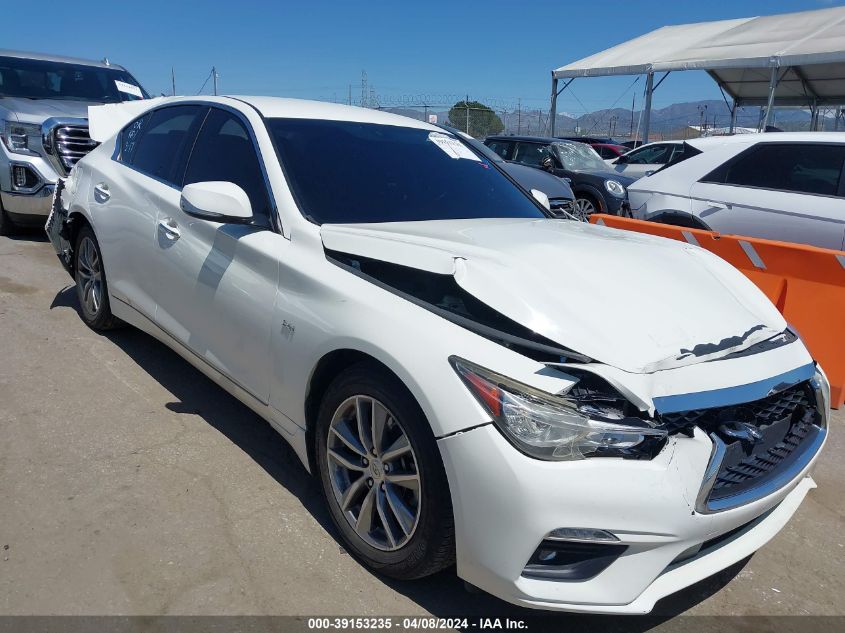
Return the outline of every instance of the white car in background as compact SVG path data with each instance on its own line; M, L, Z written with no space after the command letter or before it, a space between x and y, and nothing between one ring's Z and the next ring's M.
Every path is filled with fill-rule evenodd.
M634 183L628 189L632 213L637 218L740 235L807 244L837 250L845 249L845 133L765 133L688 140L684 159Z
M82 320L98 331L129 323L155 336L272 424L319 480L340 540L357 559L377 573L406 580L428 575L457 562L457 574L473 585L511 602L536 608L613 613L648 613L656 601L752 554L784 527L814 483L809 474L826 438L830 390L824 374L772 304L748 279L716 256L686 244L549 217L543 206L517 186L497 166L447 130L394 114L333 104L273 98L159 98L145 113L124 105L91 109L91 134L101 144L76 165L57 197L47 230L61 260L75 279Z
M656 171L671 161L676 157L676 152L683 152L683 141L667 141L646 144L632 150L613 160L608 161L614 170L629 177L640 178Z

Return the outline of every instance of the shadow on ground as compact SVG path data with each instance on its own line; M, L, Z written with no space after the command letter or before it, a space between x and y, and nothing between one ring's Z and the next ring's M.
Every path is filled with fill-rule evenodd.
M305 508L342 547L339 537L324 503L318 483L305 470L291 447L269 424L219 387L163 344L135 328L129 327L105 333L107 337L177 399L165 406L173 412L198 415L247 454L277 482L298 497ZM715 575L658 602L653 612L646 616L602 616L543 612L515 606L482 592L469 592L451 568L427 578L410 582L394 580L378 576L379 580L438 617L501 618L524 620L532 631L565 631L571 633L590 631L639 633L665 623L716 593L731 581L749 561L750 557ZM68 286L57 294L50 307L68 307L80 311L74 286ZM371 573L362 567L360 573Z
M47 242L48 238L46 234L43 226L27 227L21 227L16 227L13 235L6 237L14 241L43 242Z

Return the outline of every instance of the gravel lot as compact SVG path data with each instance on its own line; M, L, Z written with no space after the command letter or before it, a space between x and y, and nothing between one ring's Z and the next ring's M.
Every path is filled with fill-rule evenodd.
M49 244L36 232L13 239L0 239L0 614L188 614L387 615L418 614L529 617L533 614L490 597L466 592L452 569L417 583L398 583L369 574L340 548L316 487L285 443L265 423L158 342L130 328L102 336L87 329L76 314L76 297ZM836 411L831 438L815 474L818 483L788 527L753 558L658 604L660 629L681 628L673 615L845 615L845 522L844 411ZM562 623L567 616L553 616L543 621ZM569 625L590 619L569 617Z

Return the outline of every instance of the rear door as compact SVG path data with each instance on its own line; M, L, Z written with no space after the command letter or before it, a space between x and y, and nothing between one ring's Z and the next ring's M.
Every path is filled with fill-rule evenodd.
M199 133L184 174L183 184L211 181L227 181L238 185L247 193L255 217L249 224L227 224L194 217L181 211L178 196L159 210L154 246L158 256L156 322L178 342L264 404L268 403L272 370L271 331L278 276L279 255L283 252L283 237L273 229L271 194L250 125L238 112L229 109L212 108Z
M760 142L723 164L693 184L690 191L694 213L713 229L721 232L794 242L841 250L845 239L845 184L842 179L845 162L845 145L826 143L794 143Z
M92 182L90 207L95 215L97 234L108 276L110 294L119 301L129 304L148 318L154 318L156 293L158 285L150 245L156 234L156 223L160 208L178 204L180 192L179 185L189 152L207 108L199 105L168 106L148 113L126 126L119 134L113 160L92 162Z

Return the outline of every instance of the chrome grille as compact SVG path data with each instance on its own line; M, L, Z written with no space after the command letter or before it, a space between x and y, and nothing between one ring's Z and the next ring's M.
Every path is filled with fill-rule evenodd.
M77 162L95 148L99 144L90 138L88 127L80 125L60 125L53 128L50 133L47 149L57 160L66 175Z

